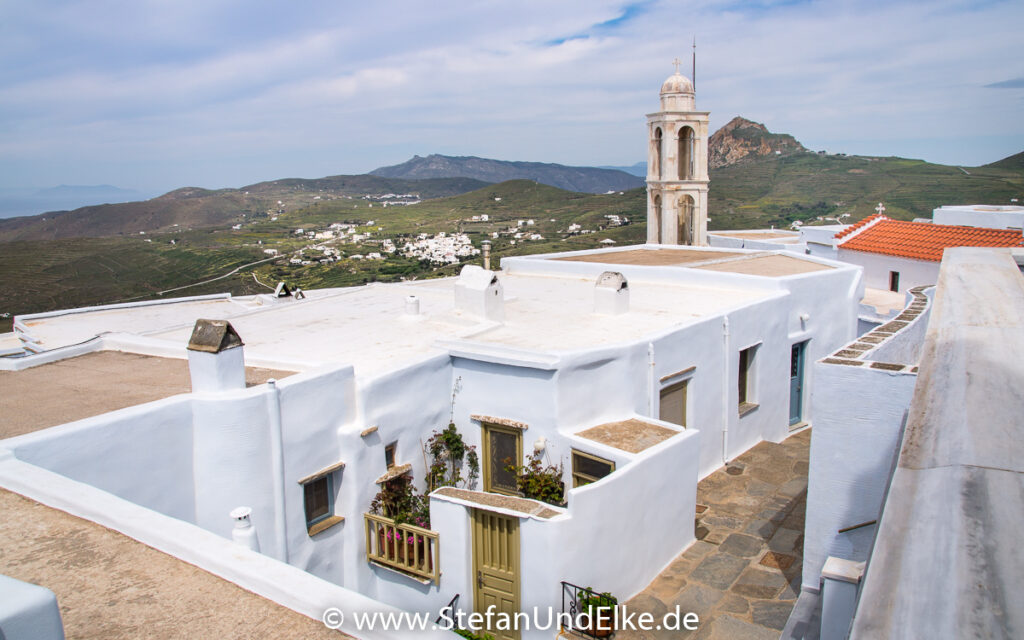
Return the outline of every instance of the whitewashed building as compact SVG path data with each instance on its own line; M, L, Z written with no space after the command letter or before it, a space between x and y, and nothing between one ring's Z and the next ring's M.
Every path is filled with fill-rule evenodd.
M978 247L1020 247L1024 242L1020 230L987 228L892 220L880 213L866 218L836 234L836 259L864 267L865 285L869 288L904 294L916 287L935 284L944 249L955 247L969 246Z
M946 225L956 225L998 229L1014 229L1018 231L1024 230L1024 206L1014 205L992 205L977 204L973 205L946 205L934 209L932 218L934 223Z
M15 330L41 352L28 357L0 360L0 367L21 370L61 359L111 352L190 362L192 391L0 441L0 486L99 522L224 577L279 603L318 619L327 606L438 612L456 597L459 610L560 608L564 581L612 592L624 600L638 592L692 541L697 481L762 440L780 441L813 420L809 398L815 379L809 365L854 337L862 285L857 267L785 253L647 246L503 259L501 272L466 266L459 278L305 292L306 298L211 296L21 316ZM368 513L380 486L404 475L422 490L427 472L423 444L450 423L481 455L481 476L476 485L437 489L429 497L429 529L398 525ZM551 505L519 497L504 459L524 461L535 451L545 464L562 465L565 504ZM260 553L232 541L237 507L250 507ZM273 369L278 381L246 386L245 366ZM392 533L413 540L403 552L386 540ZM521 638L550 638L552 631L531 630ZM390 637L342 626L360 637Z

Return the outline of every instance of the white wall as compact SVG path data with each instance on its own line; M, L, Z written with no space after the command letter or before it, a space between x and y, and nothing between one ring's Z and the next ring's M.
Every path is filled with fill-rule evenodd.
M193 493L192 406L189 396L182 395L121 410L6 440L4 444L19 459L111 493L132 502L186 522L195 522L195 506Z
M869 526L839 535L839 529L877 519L900 440L901 428L916 383L916 375L872 369L865 365L857 367L816 362L814 366L816 383L813 392L812 402L815 409L815 422L811 443L803 561L803 588L818 590L821 570L827 557L832 556L855 561L866 561L877 527Z
M782 250L803 253L806 246L802 242L792 243L777 242L766 239L755 239L708 232L708 245L712 247L734 249L761 250L769 250L773 251ZM792 239L799 239L799 234L793 232ZM758 230L750 230L755 233ZM767 232L770 230L761 230Z
M1013 206L967 205L965 206L943 206L933 210L933 222L937 224L969 226L996 229L1007 229L1012 228L1020 230L1024 225L1024 207Z
M864 267L864 280L867 287L885 291L889 290L889 271L896 271L900 273L899 292L905 293L912 288L924 285L934 285L938 279L939 262L926 261L844 249L840 246L837 256L839 260Z
M338 436L346 466L338 513L347 517L343 527L343 552L337 553L332 549L315 551L321 561L340 561L342 568L336 579L346 586L403 609L417 611L439 611L454 595L448 575L442 576L441 585L425 585L403 574L369 564L366 559L364 513L369 511L370 503L380 488L374 481L386 472L384 447L397 441L397 464L411 464L415 487L421 492L425 490L425 469L421 444L426 442L433 431L447 428L449 419L453 380L451 358L444 354L425 359L403 370L368 379L358 379L359 416L354 424L344 429ZM450 542L442 538L441 569L447 575L449 563L457 560L444 550ZM461 424L459 429L469 444L480 444ZM378 431L364 438L359 435L362 430L377 425Z
M870 360L880 362L915 364L919 361L921 351L930 316L931 308L930 304L927 308L897 333L867 353L865 357ZM929 301L934 298L935 288L931 288L924 291L925 296ZM909 295L910 302L914 301L913 297Z

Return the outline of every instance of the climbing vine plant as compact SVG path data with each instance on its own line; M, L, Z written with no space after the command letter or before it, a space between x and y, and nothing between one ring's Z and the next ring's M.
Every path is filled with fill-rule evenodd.
M469 488L473 489L479 476L480 468L479 459L475 446L467 445L454 423L450 423L444 430L435 430L424 447L428 470L427 476L428 493L445 486Z

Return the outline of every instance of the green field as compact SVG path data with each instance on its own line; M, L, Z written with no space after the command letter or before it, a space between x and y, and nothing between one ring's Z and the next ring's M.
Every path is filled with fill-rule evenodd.
M794 220L813 220L818 216L834 217L847 212L853 222L871 214L878 202L883 202L890 217L909 220L918 217L930 218L933 209L942 205L983 203L1008 205L1011 198L1024 199L1024 170L991 166L964 169L900 158L879 158L801 153L779 157L767 157L743 162L713 171L709 197L710 227L715 229L787 226Z

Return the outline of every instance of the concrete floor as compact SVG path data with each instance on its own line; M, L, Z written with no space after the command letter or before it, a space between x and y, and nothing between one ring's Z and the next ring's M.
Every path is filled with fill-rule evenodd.
M116 532L0 489L0 574L47 587L56 593L68 640L100 639L289 638L347 638L345 634L329 631L320 621L314 620L247 591L231 583Z
M708 507L696 517L697 542L677 558L638 595L626 603L627 612L651 612L658 618L679 606L681 613L695 612L701 620L697 631L619 631L616 640L691 638L695 640L778 640L799 595L810 437L810 430L801 431L780 444L763 442L698 484L698 504Z

